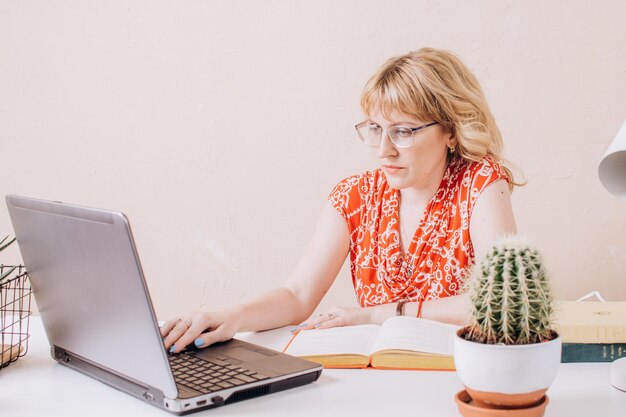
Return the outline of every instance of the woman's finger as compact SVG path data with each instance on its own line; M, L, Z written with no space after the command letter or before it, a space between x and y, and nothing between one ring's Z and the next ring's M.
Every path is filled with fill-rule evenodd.
M164 340L164 344L165 348L169 350L174 351L182 349L185 345L183 346L180 342L176 349L172 350L172 346L182 338L188 331L192 327L192 323L188 320L178 319L174 323L171 329L167 335Z
M160 332L162 337L164 338L169 334L176 324L179 319L172 319L163 324L164 325L160 327Z
M197 337L194 341L195 346L199 348L205 348L215 343L228 340L232 337L225 334L224 329L224 323L214 330L201 334Z
M193 345L199 347L203 344L194 343L197 341L203 330L201 326L193 325L186 329L180 336L172 345L169 349L170 353L177 353L183 350L188 346Z
M336 327L341 327L345 325L342 318L340 317L336 317L334 318L326 321L320 324L316 329L321 330Z
M305 323L302 324L293 329L292 328L292 332L296 330L309 330L317 328L320 328L322 324L326 322L337 318L337 313L328 312L330 313L322 313L317 315L313 317Z

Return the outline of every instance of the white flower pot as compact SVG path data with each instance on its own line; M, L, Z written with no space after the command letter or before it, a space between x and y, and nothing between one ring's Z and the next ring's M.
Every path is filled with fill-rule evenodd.
M486 406L509 407L526 407L541 401L556 375L561 359L561 337L549 341L540 343L524 345L496 345L479 343L468 341L461 335L467 328L463 328L456 332L454 349L455 365L458 376L475 403Z

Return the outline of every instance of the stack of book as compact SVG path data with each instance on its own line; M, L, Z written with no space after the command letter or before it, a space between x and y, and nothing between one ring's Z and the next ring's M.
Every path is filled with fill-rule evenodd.
M310 330L297 332L283 352L318 362L329 368L423 369L434 370L454 370L453 345L458 326L402 316L388 319L383 325L365 325L341 327L324 330ZM558 301L556 308L557 330L562 339L562 362L609 362L626 356L626 302Z
M562 362L611 362L622 357L626 357L626 302L603 302L587 301L583 302L567 301L558 301L557 306L557 328L562 340Z

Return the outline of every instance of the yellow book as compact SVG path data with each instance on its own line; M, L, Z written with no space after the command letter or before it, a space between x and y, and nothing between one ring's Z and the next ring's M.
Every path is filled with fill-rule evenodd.
M401 369L444 370L455 370L453 357L454 335L459 326L404 316L397 316L387 320L381 325L362 325L309 330L296 332L283 352L320 363L328 368L358 368Z
M626 343L626 302L572 301L557 301L555 310L557 330L561 337L563 343Z

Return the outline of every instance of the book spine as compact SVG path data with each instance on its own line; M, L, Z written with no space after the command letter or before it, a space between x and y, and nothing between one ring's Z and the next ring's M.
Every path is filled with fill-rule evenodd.
M557 330L562 339L563 343L578 343L601 344L616 344L625 343L626 339L626 326L597 325L592 325L584 326L581 325L577 326L562 326Z
M581 362L611 362L615 360L626 356L626 343L563 343L561 361L562 363Z

